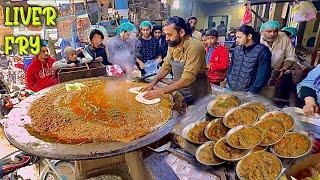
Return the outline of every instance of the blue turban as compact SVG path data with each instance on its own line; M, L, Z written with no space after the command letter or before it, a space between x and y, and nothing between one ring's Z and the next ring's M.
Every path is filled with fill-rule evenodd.
M135 26L131 23L130 22L126 22L121 24L120 25L116 30L117 35L119 35L121 32L125 31L129 32L133 32L137 30Z
M297 29L293 27L285 27L281 30L284 31L286 31L290 33L291 35L296 36L297 32Z
M142 21L140 24L140 28L148 27L152 27L152 23L149 21Z

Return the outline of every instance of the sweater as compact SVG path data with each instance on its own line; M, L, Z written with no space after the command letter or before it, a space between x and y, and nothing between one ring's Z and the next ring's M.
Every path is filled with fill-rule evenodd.
M90 59L92 59L94 62L97 57L102 57L103 59L102 64L107 65L112 65L108 60L107 54L104 47L94 48L90 45L86 47L85 46L84 52L83 52L85 56L85 58L89 60Z
M58 81L56 77L55 71L52 67L53 63L57 60L49 56L46 62L42 63L38 58L38 56L35 56L32 61L32 62L29 66L26 73L26 82L27 88L35 92L39 91L45 88L49 87L58 83Z
M153 37L151 39L147 40L146 40L141 37L137 38L139 39L140 43L138 47L138 58L144 63L145 63L149 60L153 60L160 56L161 56L161 50L159 47L159 41Z
M219 45L214 48L214 50L210 53L212 54L207 54L208 60L208 66L209 68L208 73L208 77L211 83L219 85L225 78L227 74L227 70L229 65L229 53L227 49L222 45ZM206 52L209 53L209 48L206 48Z
M69 68L72 66L69 64L74 63L75 63L77 67L79 67L83 65L84 63L88 63L92 61L92 59L88 59L88 61L86 58L82 58L78 57L76 61L71 61L65 58L61 60L57 61L54 62L52 67L53 67L54 70L58 70L64 68Z

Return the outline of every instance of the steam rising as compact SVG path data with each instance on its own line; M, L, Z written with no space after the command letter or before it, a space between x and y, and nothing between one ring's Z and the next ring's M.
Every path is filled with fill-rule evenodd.
M123 40L118 36L113 37L109 39L106 45L108 51L109 57L109 61L113 64L119 65L126 73L126 78L129 80L133 79L132 78L132 72L134 68L135 62L137 55L137 47L138 41L136 37L135 33L131 33L131 35L128 40Z

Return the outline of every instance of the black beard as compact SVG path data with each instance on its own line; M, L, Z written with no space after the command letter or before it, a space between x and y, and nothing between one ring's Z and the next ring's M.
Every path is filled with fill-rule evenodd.
M170 47L175 47L179 45L181 41L181 40L182 39L178 38L172 41L168 40L167 42Z

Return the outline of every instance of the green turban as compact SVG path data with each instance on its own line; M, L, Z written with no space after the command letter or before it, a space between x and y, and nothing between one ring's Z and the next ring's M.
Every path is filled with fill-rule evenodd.
M129 32L133 32L137 30L135 26L131 23L129 22L124 22L126 23L122 23L116 30L117 35L118 35L122 32L125 31Z
M150 21L142 21L140 24L140 28L148 27L152 27L152 25Z
M279 29L280 27L280 25L278 21L270 20L272 21L265 22L265 23L261 25L260 32L261 32L268 29Z
M281 30L284 31L286 31L290 33L291 35L296 36L297 32L297 29L293 27L285 27Z

